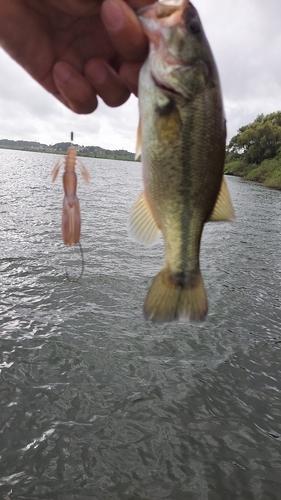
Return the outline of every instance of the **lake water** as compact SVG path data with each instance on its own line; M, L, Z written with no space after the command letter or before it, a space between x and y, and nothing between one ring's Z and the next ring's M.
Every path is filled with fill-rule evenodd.
M227 178L237 216L236 223L210 223L205 226L202 242L201 266L209 301L209 313L205 323L198 326L183 324L153 325L142 318L142 303L153 278L163 264L163 243L147 248L130 241L126 231L126 222L131 205L141 189L141 168L139 163L92 159L83 159L91 174L91 183L88 187L79 175L78 192L83 220L81 238L85 262L84 274L78 282L68 282L65 269L73 279L80 274L81 266L79 248L64 247L61 239L60 220L63 195L61 177L52 185L50 173L59 156L45 154L0 150L1 183L0 224L1 313L0 318L0 499L6 500L279 500L281 484L281 308L281 193L237 178Z

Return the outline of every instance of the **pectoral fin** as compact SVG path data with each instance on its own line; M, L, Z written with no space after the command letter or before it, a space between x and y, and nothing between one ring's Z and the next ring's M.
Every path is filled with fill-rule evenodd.
M137 199L133 206L129 217L128 226L128 232L132 239L138 242L146 245L150 245L154 244L158 240L160 231L156 223L153 215L145 196L144 191Z
M212 213L208 220L209 221L231 221L235 220L235 214L230 195L225 178L223 175L220 191L218 196Z

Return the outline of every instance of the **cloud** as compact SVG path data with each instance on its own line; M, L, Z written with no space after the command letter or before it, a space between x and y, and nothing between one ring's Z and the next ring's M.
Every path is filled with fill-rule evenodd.
M44 143L51 144L70 140L70 132L73 131L75 142L86 145L97 145L109 149L126 149L130 151L135 151L136 132L138 120L138 105L137 100L133 95L126 104L118 108L109 108L100 99L98 109L90 115L78 115L69 110L48 93L2 50L0 50L0 66L2 70L2 77L0 81L0 138L34 140Z
M280 63L281 41L280 21L281 17L281 0L198 0L194 0L216 60L221 80L227 121L228 139L235 135L239 127L253 121L258 114L281 110L281 67ZM121 107L113 109L100 102L98 109L93 114L83 116L74 114L43 89L21 68L0 49L1 78L0 83L0 138L35 140L49 144L69 140L70 132L74 131L76 143L87 145L98 145L105 148L135 150L135 141L138 118L137 98L131 97L127 103Z
M281 67L279 63L281 48L281 34L280 30L281 4L280 0L271 0L267 2L263 0L219 0L211 2L207 0L197 0L196 5L198 10L217 63L221 80L228 126L228 139L234 135L239 127L254 120L258 114L267 113L281 109Z

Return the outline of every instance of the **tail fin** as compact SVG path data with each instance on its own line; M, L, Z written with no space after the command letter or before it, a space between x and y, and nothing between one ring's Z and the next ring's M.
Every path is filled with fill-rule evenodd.
M169 322L182 319L189 320L192 322L201 322L205 319L208 309L208 304L202 276L199 269L191 273L187 276L182 273L172 274L164 269L155 277L147 296L144 305L144 315L146 319L150 319L155 323L162 324L160 323Z

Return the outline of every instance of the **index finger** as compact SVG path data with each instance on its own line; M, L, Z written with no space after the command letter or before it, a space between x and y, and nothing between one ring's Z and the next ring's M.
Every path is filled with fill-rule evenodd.
M135 13L129 5L122 0L105 0L102 5L101 10L101 16L105 27L113 45L118 53L126 60L131 61L143 61L146 56L148 48L148 42L141 25ZM151 0L145 0L141 1L134 0L129 3L136 8L146 4L151 3Z

